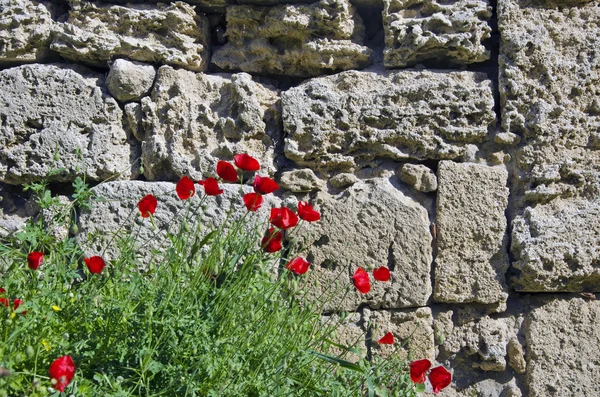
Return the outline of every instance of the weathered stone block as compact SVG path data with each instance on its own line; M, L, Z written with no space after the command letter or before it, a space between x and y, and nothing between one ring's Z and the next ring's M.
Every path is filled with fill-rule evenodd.
M363 327L363 323L360 312L349 313L343 317L337 314L322 317L323 326L329 329L333 328L335 330L332 336L332 340L336 343L349 348L354 348L364 353L361 355L334 347L326 354L338 356L343 359L355 363L367 355L366 338L366 332Z
M223 69L268 74L275 74L308 77L344 70L362 68L368 65L371 50L362 45L364 36L364 26L354 7L346 0L323 0L309 5L292 4L270 7L248 6L228 6L226 15L228 44L213 53L212 62Z
M514 281L516 290L533 292L548 291L557 292L580 291L589 291L600 292L600 202L596 200L591 201L582 199L556 199L547 204L542 204L525 209L524 214L516 217L513 222L512 243L512 252L515 258L513 265L520 272Z
M531 397L564 396L600 396L600 351L597 347L600 339L600 301L585 301L579 298L562 300L554 300L532 311L525 323L525 330L527 342L527 370L526 381Z
M156 75L156 71L153 66L137 62L133 62L122 59L117 59L111 66L110 72L107 77L107 87L111 94L117 99L121 101L126 101L139 100L143 96L148 94L151 88Z
M316 209L322 213L321 221L307 225L303 242L306 247L307 260L312 263L312 278L319 280L318 285L311 289L317 298L326 290L334 293L325 306L325 311L355 310L362 301L372 308L399 308L421 306L426 304L431 293L430 268L432 257L431 240L427 210L420 204L411 199L398 190L385 178L366 181L361 181L336 196L320 191L314 200ZM393 275L388 282L378 282L371 277L371 292L363 296L353 287L352 276L357 267L365 268L371 265L378 267L387 265Z
M282 93L284 129L286 133L285 146L285 156L303 166L324 171L352 171L372 162L375 158L408 159L452 159L462 157L467 151L467 145L481 143L488 139L488 131L495 123L493 92L491 81L487 79L485 74L464 72L398 71L373 72L346 71L335 75L313 79Z
M142 99L144 141L142 145L144 167L146 178L153 180L177 180L185 174L197 180L207 176L215 176L214 172L217 161L231 159L235 153L248 153L260 161L262 171L271 174L275 171L274 158L275 142L281 141L280 113L280 102L278 91L270 86L255 82L250 75L243 73L231 75L222 74L210 75L174 69L164 65L159 70L155 84L150 96Z
M137 146L129 142L122 125L123 114L116 101L103 89L104 83L103 75L82 67L66 67L62 65L35 65L17 67L0 71L0 158L0 181L12 184L21 184L42 179L48 175L52 169L65 168L51 179L59 181L73 181L77 175L86 174L90 180L102 180L110 177L125 179L137 176L137 170L130 164L140 155Z
M498 304L502 310L508 296L508 291L505 281L505 273L509 266L506 229L507 225L505 211L507 207L509 190L506 186L508 174L504 166L492 167L476 164L441 161L438 168L437 227L437 252L434 282L434 299L439 302L474 302L486 304Z
M487 0L460 0L451 2L440 0L384 0L383 20L385 36L384 65L389 68L410 66L426 60L447 61L457 64L466 64L484 61L490 59L490 53L483 44L484 40L490 38L491 27L487 24L492 15L492 8Z
M372 353L383 357L387 357L393 354L398 354L400 358L407 359L410 353L413 360L426 359L434 361L436 355L434 342L433 319L431 309L426 307L409 310L387 310L375 311L364 308L364 323L370 323L372 330ZM394 345L381 345L376 342L388 332L392 332L395 339ZM404 346L398 348L404 341L408 343Z
M279 184L282 188L295 192L309 192L317 190L324 190L325 182L319 179L311 169L299 169L284 172L280 175Z
M431 192L437 190L437 178L435 174L431 169L424 165L407 163L401 166L396 170L396 174L400 180L412 186L417 190L423 192Z
M35 2L28 0L0 0L0 63L30 62L41 61L47 54L49 49L51 32L54 25L52 18L53 5L49 2Z
M194 71L202 71L206 69L209 55L208 46L210 40L208 19L204 16L197 14L192 6L182 2L166 4L131 4L126 7L73 0L67 21L56 27L51 47L67 59L106 67L108 61L121 57L139 61L175 65Z

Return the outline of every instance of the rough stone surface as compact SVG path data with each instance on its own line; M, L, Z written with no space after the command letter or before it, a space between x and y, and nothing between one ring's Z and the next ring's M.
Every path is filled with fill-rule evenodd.
M519 373L525 373L526 369L526 363L524 355L523 347L516 336L510 339L508 346L508 351L509 363L512 368Z
M509 266L506 229L507 225L505 211L508 203L507 170L504 166L492 167L476 164L442 161L439 165L438 173L437 224L437 243L438 253L436 259L434 291L434 300L441 302L474 302L486 304L499 304L501 309L508 296L508 289L505 282L505 273Z
M123 59L117 59L111 66L110 72L107 77L107 87L111 94L117 99L121 101L126 101L139 100L142 96L147 95L152 87L153 82L156 75L156 71L153 66L137 62L133 62Z
M275 169L275 144L281 140L280 119L281 115L279 94L273 87L255 82L249 74L241 73L232 75L195 73L164 66L159 69L157 78L150 97L145 97L142 101L144 140L142 147L146 178L153 180L177 180L185 174L196 180L208 176L214 176L217 160L228 160L238 153L247 153L257 158L261 164L261 172L272 174Z
M526 322L527 356L527 374L526 379L531 397L564 396L575 396L590 397L600 395L600 351L597 347L600 339L600 301L586 301L579 298L565 299L556 299L531 312Z
M279 179L279 185L283 188L295 192L309 192L317 190L323 190L325 183L317 177L313 171L309 169L301 169L297 170L287 171L282 173Z
M431 192L437 190L437 178L435 174L431 169L424 165L407 163L399 167L396 173L400 180L412 186L417 190L423 192Z
M109 96L103 88L104 80L102 75L81 67L68 67L61 65L25 65L0 71L0 160L0 181L12 184L21 184L42 179L54 168L65 168L62 172L52 176L53 181L73 181L76 175L86 174L90 180L103 180L111 176L124 179L136 176L137 172L130 162L139 156L137 146L130 144L122 125L122 112L114 99Z
M144 62L155 62L180 66L189 70L202 71L206 69L208 61L209 25L206 17L197 14L192 6L182 2L150 4L130 4L126 7L73 0L67 20L56 28L51 47L67 59L106 67L108 61L118 57L122 57Z
M174 232L178 231L188 202L180 200L175 193L175 183L167 182L120 181L103 183L93 188L94 193L105 200L94 205L91 210L83 212L79 219L79 233L77 237L84 247L86 255L101 255L106 259L116 258L119 252L113 236L118 230L121 237L127 237L136 233L138 245L160 250L165 248L160 243L167 243L167 230ZM207 198L205 202L206 210L190 218L189 223L191 231L196 226L192 223L197 220L201 222L202 227L209 228L220 225L226 219L228 211L233 210L231 219L237 219L244 215L247 211L243 204L239 186L224 183L221 187L225 192L221 195ZM153 194L159 201L153 218L158 230L154 230L148 218L141 218L137 205L140 199L148 194ZM280 201L272 195L264 195L264 205L248 219L249 230L265 221L272 206L279 206ZM151 254L149 249L138 250L141 269L146 267ZM197 205L204 190L196 183L196 194L192 199ZM250 186L243 186L244 194L253 190Z
M52 18L53 5L49 2L35 2L28 0L0 0L0 64L8 63L41 61L48 54L51 33L54 25Z
M309 5L294 4L270 7L248 6L231 6L226 9L228 43L213 54L212 62L223 69L268 74L281 74L304 77L314 76L343 70L362 68L368 65L371 52L369 48L362 45L364 37L364 26L354 7L346 0L322 0Z
M376 179L368 181L360 181L340 194L333 196L326 192L319 192L313 201L317 210L321 212L321 221L307 225L304 241L308 261L312 263L313 274L321 283L313 289L316 296L336 282L341 286L337 296L331 298L325 307L327 311L354 310L363 302L374 308L401 308L425 305L431 293L430 272L432 257L428 215L426 209L392 185L388 179ZM378 266L389 266L392 276L388 282L377 282L371 277L372 289L368 294L362 295L352 287L348 293L343 293L346 286L352 286L352 277L357 267Z
M15 186L0 183L0 238L10 236L24 229L26 221L39 213L39 209L30 197Z
M492 15L492 8L487 0L461 0L455 1L433 0L384 0L383 18L385 37L384 62L385 66L393 68L411 66L423 61L430 60L449 62L457 64L466 64L484 61L490 59L490 53L483 44L484 40L490 38L492 28L487 24Z
M142 126L142 112L141 105L136 102L132 102L134 103L129 103L124 106L124 127L130 136L134 136L138 140L141 142L145 140L144 132Z
M434 361L436 355L434 342L433 321L431 309L426 307L410 310L389 310L373 311L368 309L364 309L364 319L365 323L370 322L372 329L371 333L372 337L372 353L383 357L387 357L393 354L397 354L403 359L408 359L409 353L414 360L427 358ZM392 332L395 339L394 345L381 345L376 342L388 332ZM396 349L404 342L407 342L406 346L402 346L396 353Z
M332 327L336 330L333 336L333 341L338 344L351 348L357 349L364 353L361 355L334 347L326 354L338 356L343 359L355 363L367 355L366 338L366 333L362 325L363 324L361 313L349 313L343 317L337 314L322 317L324 327Z
M341 173L336 175L329 179L329 182L333 187L338 188L345 188L352 185L357 182L358 182L359 179L354 174L348 173Z
M464 155L468 144L482 143L488 139L488 129L495 125L494 103L491 83L484 74L469 72L392 71L367 72L348 71L336 75L312 79L282 93L284 129L286 133L285 146L285 156L299 164L315 169L343 172L352 171L367 164L376 158L386 157L397 160L411 159L453 159Z
M515 259L513 266L520 271L515 281L515 289L523 291L589 291L600 292L600 201L581 199L555 199L549 203L527 208L521 216L516 217L512 225L512 251Z

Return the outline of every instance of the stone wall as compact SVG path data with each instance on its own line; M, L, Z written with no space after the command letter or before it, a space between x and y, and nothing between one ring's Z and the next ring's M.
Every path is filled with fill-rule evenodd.
M167 3L115 0L103 3L80 0L62 1L0 0L0 186L3 234L14 232L37 211L19 185L44 178L54 166L65 170L52 178L58 192L84 172L89 181L113 180L98 186L99 193L112 199L79 217L79 238L101 226L113 230L143 194L169 191L183 174L196 179L214 175L215 163L244 151L260 159L263 173L276 177L282 188L269 206L309 199L322 214L322 222L310 226L306 239L312 275L319 278L321 289L336 280L349 284L355 268L386 265L392 272L391 283L377 284L366 296L354 291L331 300L326 314L335 318L341 311L352 311L340 325L340 340L356 340L373 354L391 353L374 342L388 331L409 342L405 355L436 360L454 371L454 383L444 396L600 396L600 387L600 203L600 2L588 0L326 0L288 4L286 0L197 0ZM226 194L209 209L209 221L221 220L218 208L231 206L235 194ZM177 201L165 206L177 212Z

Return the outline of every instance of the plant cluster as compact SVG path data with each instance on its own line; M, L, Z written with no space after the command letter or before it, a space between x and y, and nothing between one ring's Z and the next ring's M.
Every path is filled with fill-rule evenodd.
M336 325L321 318L322 301L307 299L309 261L291 251L294 246L287 231L304 223L320 221L320 214L310 203L298 202L297 213L288 207L271 208L268 227L253 214L264 204L264 197L280 188L272 178L254 175L252 192L241 195L241 203L247 210L240 218L228 213L227 222L210 229L202 224L202 211L209 197L223 194L218 178L207 178L198 182L205 194L198 198L194 181L184 175L175 186L175 193L185 208L170 221L167 232L168 245L140 237L140 228L147 228L156 239L162 238L154 223L154 217L162 199L151 194L141 198L131 216L141 216L145 223L123 235L114 235L110 242L119 248L118 259L106 260L103 251L87 257L86 248L72 237L60 239L48 232L48 223L41 218L32 220L23 232L0 244L2 285L0 297L0 396L123 396L413 396L423 389L431 364L426 359L407 364L394 355L390 359L370 358L358 348L335 343ZM244 184L244 173L260 171L259 161L246 154L237 154L233 164L219 160L215 175L223 181ZM58 208L44 182L30 186L36 192L41 210L55 214L55 219L71 224L73 220ZM442 366L430 370L428 379L435 394L451 383L451 375ZM77 179L75 205L89 210L95 197L82 179ZM359 267L353 277L354 287L362 294L368 293L371 286L368 272ZM387 283L391 276L386 266L373 270L374 280ZM394 335L389 331L378 343L395 345ZM357 362L348 360L348 353L361 357ZM144 251L144 266L140 266L140 251Z

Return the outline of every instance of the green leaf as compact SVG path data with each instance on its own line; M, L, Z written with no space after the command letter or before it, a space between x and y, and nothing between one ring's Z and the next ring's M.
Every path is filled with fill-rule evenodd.
M425 383L419 383L415 385L415 390L420 393L421 393L425 392L426 388Z
M308 352L319 358L330 363L340 365L340 366L354 371L363 373L362 368L358 365L345 360L320 353L311 350Z

